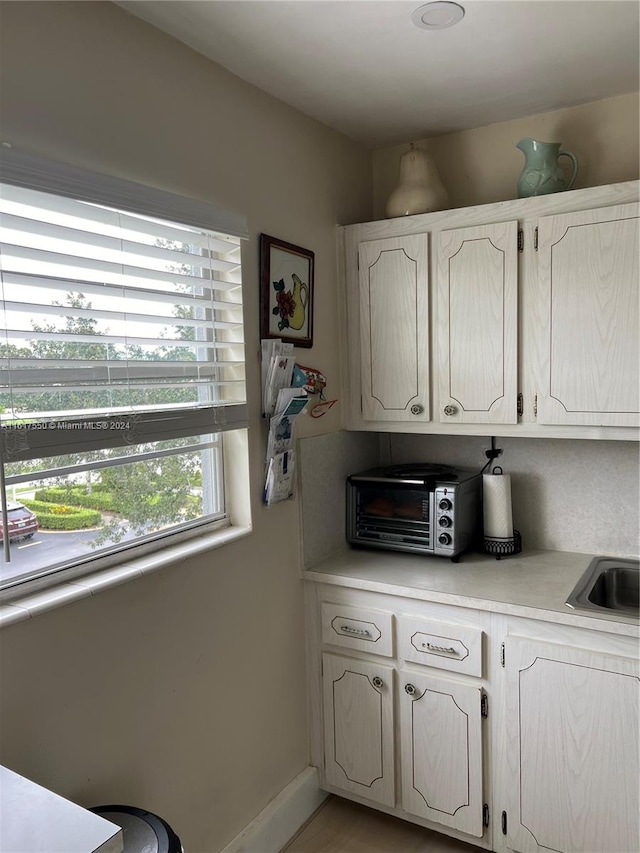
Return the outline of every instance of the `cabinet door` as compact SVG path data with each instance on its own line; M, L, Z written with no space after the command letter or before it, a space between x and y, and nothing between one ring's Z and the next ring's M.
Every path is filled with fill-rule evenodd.
M429 381L428 238L425 234L360 243L359 253L362 379L362 410L365 420L382 421L423 421L429 419Z
M438 324L439 420L448 423L484 423L517 424L517 322L518 263L517 258L517 223L513 221L494 225L444 231L439 234L437 254L438 298Z
M328 784L358 794L371 800L389 806L395 806L394 764L393 669L388 666L325 654L323 660L324 724L325 746L325 779Z
M639 204L625 204L602 209L542 218L539 223L538 246L543 328L541 342L542 369L538 397L538 422L548 424L579 424L633 426L640 424L640 414L639 231Z
M507 681L507 724L508 747L505 756L510 763L509 806L507 812L508 847L523 853L553 850L562 853L624 853L640 849L638 818L639 786L639 694L638 661L509 636L504 644Z
M481 688L403 670L401 674L400 700L401 708L402 787L402 806L405 811L478 837L483 835Z

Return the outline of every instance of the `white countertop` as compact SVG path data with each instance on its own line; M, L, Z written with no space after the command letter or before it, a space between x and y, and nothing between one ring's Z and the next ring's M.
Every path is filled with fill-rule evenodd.
M347 549L303 572L303 577L310 581L339 585L517 616L525 617L635 637L640 636L638 618L616 613L571 610L564 602L595 555L552 551L530 551L498 560L491 556L477 553L462 554L457 564L445 558L371 549Z
M120 827L4 767L0 767L0 853L122 853L124 848L122 831Z

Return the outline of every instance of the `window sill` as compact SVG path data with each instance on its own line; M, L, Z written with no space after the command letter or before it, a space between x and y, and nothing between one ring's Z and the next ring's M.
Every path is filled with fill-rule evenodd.
M191 539L144 556L129 561L120 566L107 568L68 580L59 582L47 589L29 593L26 589L22 596L12 597L10 602L0 602L0 628L29 619L77 600L97 594L101 591L144 576L177 562L206 551L215 549L248 535L252 528L236 526L213 532L197 538Z

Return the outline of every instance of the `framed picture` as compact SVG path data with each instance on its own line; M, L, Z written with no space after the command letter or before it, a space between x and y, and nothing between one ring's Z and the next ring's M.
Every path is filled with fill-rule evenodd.
M298 347L312 347L313 339L314 253L310 251L261 233L260 241L261 338L279 338Z

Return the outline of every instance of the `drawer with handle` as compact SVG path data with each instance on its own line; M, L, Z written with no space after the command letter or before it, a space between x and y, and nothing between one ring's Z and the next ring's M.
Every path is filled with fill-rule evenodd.
M402 615L399 619L399 638L398 642L399 656L405 660L433 667L475 676L482 676L482 632L480 628L469 626L463 626Z
M393 639L392 634L393 614L389 612L358 608L339 604L324 602L322 606L322 638L324 643L368 652L389 657L393 655Z

